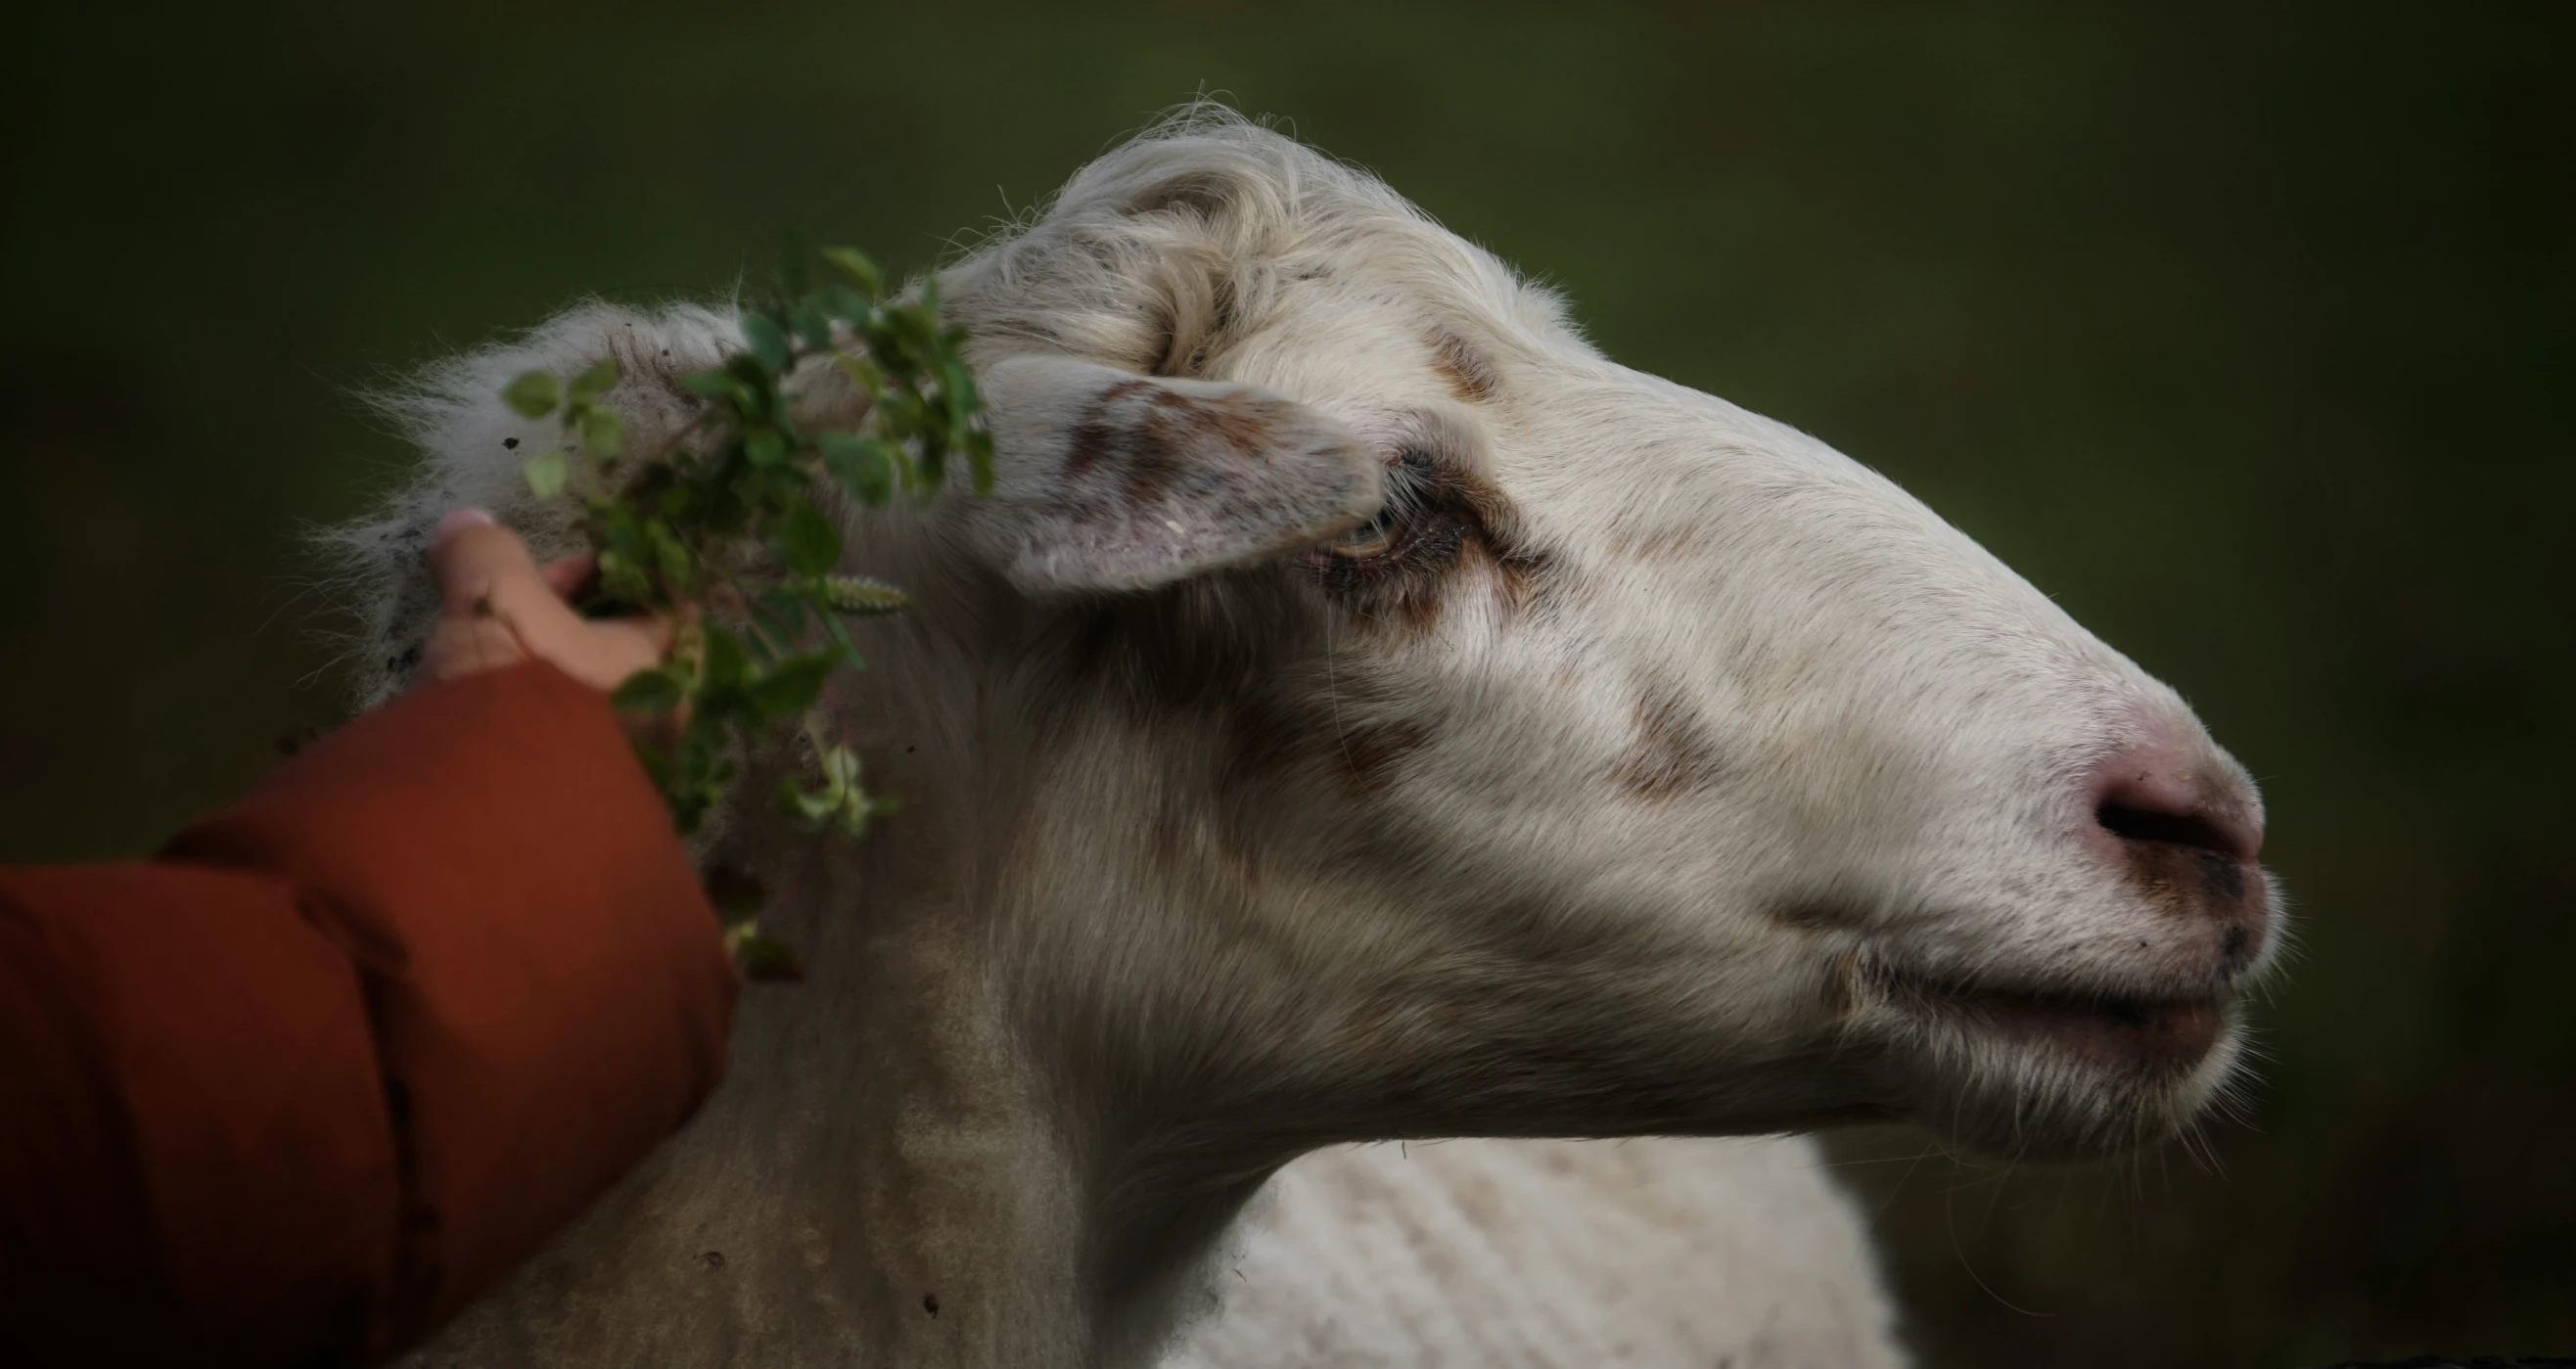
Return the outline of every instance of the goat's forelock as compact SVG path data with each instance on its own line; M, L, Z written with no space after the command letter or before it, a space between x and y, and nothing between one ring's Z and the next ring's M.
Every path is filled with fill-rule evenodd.
M1217 105L1188 106L1082 170L1031 219L982 244L942 274L949 311L991 350L1034 345L1153 375L1204 375L1226 348L1264 326L1286 282L1370 271L1404 283L1428 310L1457 322L1440 325L1441 361L1469 392L1491 381L1461 331L1504 338L1524 348L1542 336L1579 344L1552 293L1521 282L1508 267L1449 233L1380 180Z

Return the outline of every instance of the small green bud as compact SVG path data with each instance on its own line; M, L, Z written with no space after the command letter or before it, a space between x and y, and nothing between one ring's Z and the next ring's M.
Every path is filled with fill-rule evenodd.
M871 615L897 612L909 605L908 595L896 587L867 577L847 575L824 575L819 582L821 598L835 610L842 613Z

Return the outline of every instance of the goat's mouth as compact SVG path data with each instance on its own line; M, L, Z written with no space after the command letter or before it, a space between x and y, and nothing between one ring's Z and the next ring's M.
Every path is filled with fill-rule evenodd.
M1918 1023L1951 1027L1978 1039L2053 1055L2107 1073L2140 1077L2182 1075L2201 1065L2223 1042L2233 1017L2233 996L2214 991L2161 994L2110 992L2042 991L1995 987L1902 971L1883 971L1875 977L1886 1002Z

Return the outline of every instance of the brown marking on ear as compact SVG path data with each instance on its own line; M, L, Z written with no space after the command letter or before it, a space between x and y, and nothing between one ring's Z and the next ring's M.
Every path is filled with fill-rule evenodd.
M1068 475L1078 475L1088 470L1118 448L1121 430L1120 425L1110 422L1108 416L1109 407L1127 395L1150 387L1151 382L1141 379L1123 379L1112 384L1095 397L1073 429L1064 468Z
M1442 326L1432 330L1427 338L1433 354L1433 367L1460 402L1479 403L1492 399L1499 390L1500 378L1492 363L1456 332Z
M1134 506L1145 506L1157 501L1215 446L1254 460L1266 455L1276 426L1263 410L1277 408L1278 400L1238 393L1209 397L1188 395L1140 378L1118 381L1100 392L1071 431L1064 469L1075 477L1108 460L1119 462L1123 493ZM1121 402L1141 394L1142 413Z
M1636 735L1613 771L1616 780L1634 796L1655 802L1713 787L1724 776L1720 758L1695 711L1677 688L1660 682L1641 693L1634 708Z
M1363 798L1385 791L1406 758L1428 745L1431 733L1418 723L1399 721L1362 724L1342 734L1334 754L1350 787Z
M1275 425L1258 411L1278 408L1277 400L1245 393L1230 393L1203 399L1158 386L1141 426L1145 432L1171 445L1180 446L1194 439L1210 439L1247 454L1259 456L1269 448Z

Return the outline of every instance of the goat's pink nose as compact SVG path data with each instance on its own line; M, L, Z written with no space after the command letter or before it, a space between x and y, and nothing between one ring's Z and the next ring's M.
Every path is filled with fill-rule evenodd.
M2093 773L2093 816L2101 828L2126 842L2158 842L2223 856L2236 863L2252 864L2262 845L2263 824L2259 803L2248 785L2194 739L2169 726L2107 758Z

